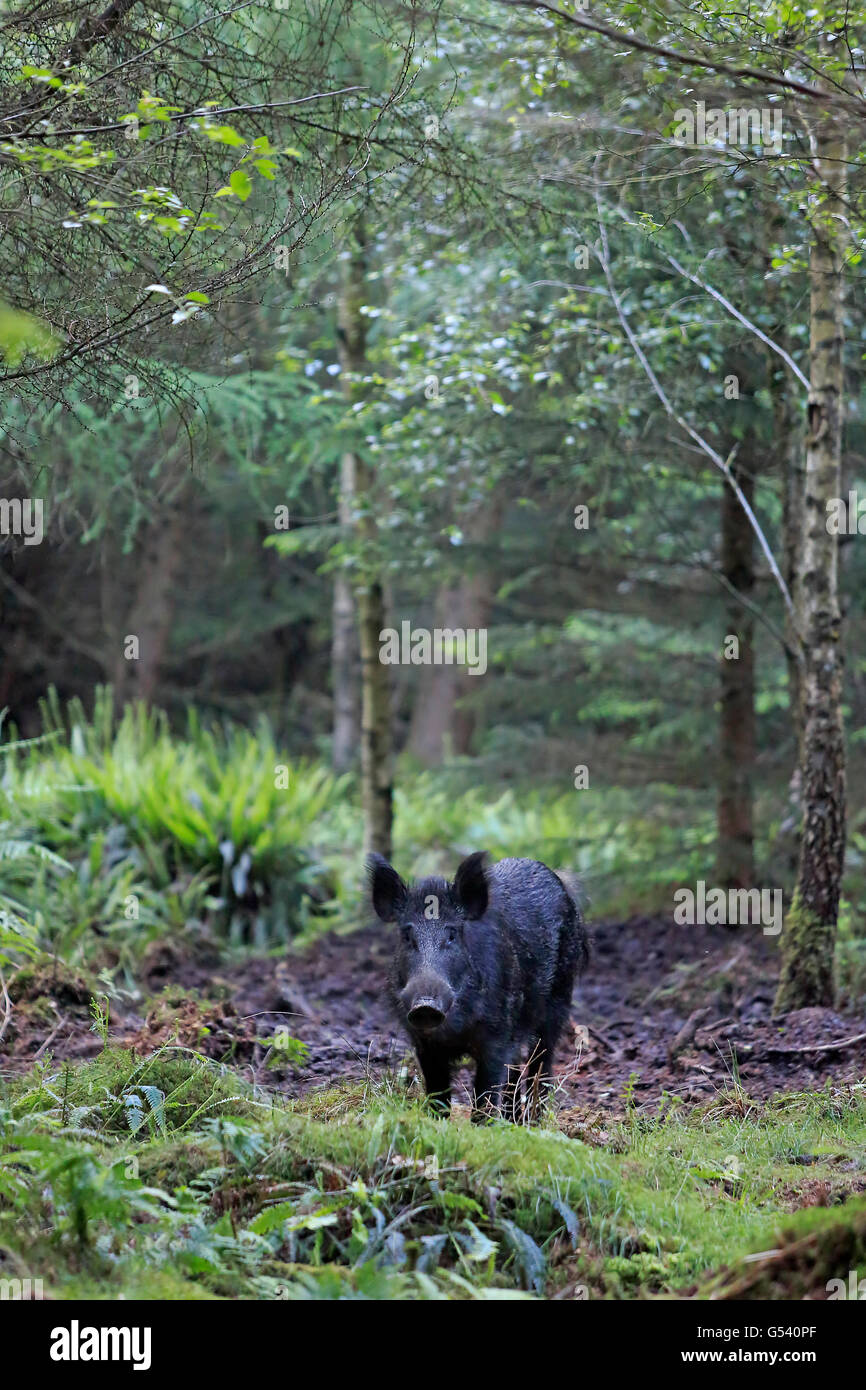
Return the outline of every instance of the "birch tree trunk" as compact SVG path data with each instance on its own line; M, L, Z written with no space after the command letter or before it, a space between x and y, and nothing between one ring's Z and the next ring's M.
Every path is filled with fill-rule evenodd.
M802 731L801 754L801 788L803 819L796 893L782 933L782 969L774 1009L779 1013L807 1006L830 1006L834 997L833 959L845 846L845 758L842 717L842 661L838 583L838 539L828 531L828 500L840 497L844 390L843 367L843 248L845 228L846 148L841 124L828 117L816 127L812 142L816 184L811 207L810 294L810 376L803 503L804 521L798 571L797 623L802 649L800 691Z

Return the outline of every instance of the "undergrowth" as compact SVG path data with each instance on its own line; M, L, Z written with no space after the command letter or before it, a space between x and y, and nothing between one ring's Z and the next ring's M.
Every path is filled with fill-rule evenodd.
M44 735L18 742L8 725L0 757L0 963L38 948L62 959L132 976L136 962L154 939L191 933L206 937L220 950L278 950L293 938L306 938L333 926L352 927L364 921L361 824L355 778L335 776L320 763L288 755L264 721L252 731L231 725L202 727L193 711L183 732L172 731L163 715L135 705L116 718L110 690L102 689L89 719L77 700L64 709L53 694L43 703ZM395 797L395 860L404 873L452 872L460 855L485 847L494 858L512 855L537 858L580 878L592 916L672 911L674 888L707 876L714 853L714 812L699 795L664 785L594 787L591 797L550 785L480 785L471 761L463 759L435 772L401 767ZM850 908L843 904L839 961L844 996L858 998L864 989L862 944Z
M652 1120L630 1111L605 1131L574 1138L573 1114L536 1130L433 1119L395 1084L320 1091L294 1103L254 1089L234 1072L185 1049L163 1048L144 1059L110 1047L92 1062L58 1067L47 1061L3 1089L0 1115L0 1274L9 1279L42 1279L44 1292L57 1297L345 1299L458 1299L706 1295L754 1268L749 1252L782 1251L760 1284L762 1298L791 1296L785 1277L785 1246L823 1231L813 1285L848 1276L826 1252L853 1248L837 1235L864 1220L863 1155L866 1150L866 1086L833 1087L756 1106L735 1090L692 1112L674 1103Z

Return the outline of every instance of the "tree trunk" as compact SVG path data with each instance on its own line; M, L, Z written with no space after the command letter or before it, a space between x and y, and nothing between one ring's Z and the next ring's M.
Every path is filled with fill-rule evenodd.
M388 667L380 661L380 634L386 625L384 590L380 575L375 574L377 527L371 499L372 473L360 454L352 451L342 466L342 504L352 521L361 551L355 583L361 662L361 782L365 850L391 856L393 783L392 768L391 692ZM338 339L343 390L348 401L357 398L357 387L351 378L366 369L366 343L365 320L361 312L364 301L366 262L366 237L361 218L355 224L355 241L350 255L343 262L343 274L338 306Z
M780 440L783 514L783 573L797 615L801 610L799 558L805 529L805 468L802 432L791 418L791 406L784 406L776 415L777 436ZM789 702L797 752L797 768L800 768L802 740L801 665L798 634L790 620L787 625L789 647L786 656Z
M428 668L415 696L408 746L411 753L426 765L437 765L448 755L461 756L469 753L476 726L476 714L465 699L476 692L481 679L458 667L442 664ZM434 626L439 628L488 629L494 597L494 568L492 558L483 553L484 546L499 530L502 512L501 501L494 495L461 521L471 544L466 560L474 567L458 580L441 588L437 594L434 612Z
M146 529L137 563L138 581L132 608L121 632L113 666L113 679L116 707L119 711L127 701L141 700L149 704L154 698L162 672L174 615L182 543L186 528L186 519L180 498L175 496L168 506L160 510L155 521ZM137 656L129 656L128 645L130 637L137 640Z
M781 384L775 415L775 430L778 443L780 472L782 483L783 573L796 613L800 611L799 586L799 553L805 526L805 462L801 412L792 400L785 382ZM802 745L801 651L795 623L786 616L786 660L789 712L794 738L794 763L788 789L788 809L780 825L780 838L790 882L795 878L798 870L802 813L801 785Z
M355 604L351 584L346 571L340 568L334 574L332 613L332 681L333 697L332 764L337 773L347 771L354 763L358 748L357 642ZM341 462L339 522L345 536L351 529L351 509L348 501L355 493L355 455L347 452Z
M361 730L362 802L365 829L364 838L365 852L375 851L390 859L392 849L392 800L391 693L388 667L380 661L380 634L385 624L385 608L382 584L372 579L356 595L359 617L362 687Z
M785 610L785 653L789 716L794 740L793 765L788 787L788 806L780 824L778 843L779 861L786 869L785 891L789 891L797 875L802 815L800 784L802 755L801 654L796 618L798 612L799 561L804 525L805 469L803 414L800 390L793 387L787 366L782 368L775 353L768 351L766 355L768 388L773 405L774 462L781 480L782 502L782 574L793 604L794 616ZM774 341L790 355L796 355L796 342L787 319L782 289L772 278L772 251L777 244L786 241L788 210L776 201L766 209L768 238L765 253L766 296L767 308L775 323Z
M459 721L457 708L462 674L456 666L444 664L427 668L416 689L408 744L409 752L421 762L429 766L441 764L447 756L467 754L472 731L470 721L464 719ZM443 586L437 593L433 617L434 628L454 628L464 626L468 604L464 584Z
M828 531L828 500L841 497L841 458L843 423L843 252L846 151L842 128L828 117L813 136L813 162L819 180L812 198L810 268L810 390L805 464L804 525L800 555L797 622L803 657L800 682L802 721L801 778L803 822L796 890L782 936L782 969L775 1005L777 1013L808 1006L830 1006L834 1000L833 956L845 847L845 758L842 717L842 660L838 587L838 538Z
M736 594L750 600L754 584L754 533L739 499L725 480L722 489L721 544L722 573L731 589L725 615L725 636L734 635L739 639L737 657L722 656L721 671L719 747L719 790L717 810L717 875L719 884L726 888L750 888L754 875L753 774L756 742L755 715L754 618L749 609L737 601ZM750 470L734 464L732 472L751 506L754 495L754 480Z

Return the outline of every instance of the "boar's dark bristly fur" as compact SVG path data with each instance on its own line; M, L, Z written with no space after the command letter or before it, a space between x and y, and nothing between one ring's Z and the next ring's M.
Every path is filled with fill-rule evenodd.
M487 869L483 852L463 860L452 883L433 876L407 885L381 855L368 856L372 906L382 920L394 924L395 942L388 983L391 1002L415 1049L431 1104L446 1112L450 1109L452 1064L468 1053L476 1062L474 1118L497 1112L513 1119L521 1117L520 1080L525 1078L532 1116L536 1116L540 1084L550 1080L554 1049L568 1018L575 978L588 959L587 940L578 906L561 879L542 862L509 858Z

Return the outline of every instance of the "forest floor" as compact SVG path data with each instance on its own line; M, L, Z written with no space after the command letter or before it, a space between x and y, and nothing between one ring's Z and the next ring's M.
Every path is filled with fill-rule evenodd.
M779 943L757 930L678 926L666 915L627 916L642 903L670 902L670 884L700 880L708 839L664 838L677 789L651 790L635 818L632 793L618 789L600 804L584 854L606 866L594 882L593 951L555 1060L556 1090L537 1127L469 1123L469 1069L460 1071L450 1121L425 1109L412 1054L385 1000L391 932L360 917L353 875L360 855L357 808L321 767L300 768L287 791L254 774L282 759L258 734L175 736L139 708L108 738L103 714L91 727L73 710L75 737L9 757L0 789L0 819L16 827L0 887L0 1279L39 1280L46 1298L200 1299L829 1298L866 1274L866 973L857 880L838 936L839 997L859 1004L772 1017ZM537 854L562 845L574 811L569 798L456 789L423 777L401 793L398 817L406 861L441 867L448 846L485 842L492 852ZM240 942L284 940L291 922L308 934L267 951ZM258 868L253 892L240 868L250 855ZM646 863L663 866L647 888Z
M775 942L755 931L736 933L720 928L679 926L664 918L636 918L624 923L603 922L592 926L592 961L575 994L571 1026L558 1047L556 1109L618 1116L626 1106L651 1114L672 1098L698 1104L737 1084L755 1102L783 1093L859 1081L866 1075L866 1019L825 1009L805 1009L777 1020L771 1017L776 971ZM304 948L280 956L228 961L203 944L180 947L162 939L146 955L139 990L111 1002L111 1041L141 1054L173 1042L241 1068L249 1079L293 1096L346 1083L415 1074L410 1048L390 1015L384 992L389 946L387 932L379 926L323 935ZM49 1052L54 1062L95 1056L102 1044L91 1028L90 1001L99 986L61 966L57 972L22 970L10 986L13 1008L0 1066L6 1074L26 1069ZM463 1070L454 1089L457 1102L467 1103L470 1072ZM272 1042L281 1031L305 1046L285 1053Z
M555 1102L538 1128L469 1124L465 1072L450 1123L424 1112L409 1049L390 1019L383 994L389 935L381 926L323 934L305 947L270 957L220 953L204 940L157 940L146 951L135 987L112 990L109 1017L101 981L44 956L7 977L8 1002L0 1008L0 1239L0 1277L39 1278L49 1298L268 1299L570 1298L827 1299L866 1264L866 1032L862 1018L817 1009L771 1019L776 960L773 941L709 928L685 929L659 917L595 925L592 962L574 998L573 1021L557 1055Z

